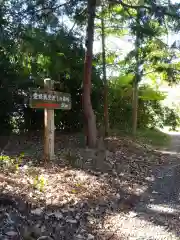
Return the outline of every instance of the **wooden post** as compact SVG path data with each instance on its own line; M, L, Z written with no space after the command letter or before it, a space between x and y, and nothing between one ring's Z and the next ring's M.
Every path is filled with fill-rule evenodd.
M50 161L54 159L55 158L54 151L54 109L49 109L45 108L44 111L44 120L45 132L44 139L45 137L44 149L44 153L45 161ZM53 90L54 86L53 82L51 79L47 78L48 79L44 79L44 87L47 91L49 90Z

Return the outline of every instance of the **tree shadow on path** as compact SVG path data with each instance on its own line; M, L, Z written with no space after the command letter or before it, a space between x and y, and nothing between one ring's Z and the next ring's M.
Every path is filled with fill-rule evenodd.
M170 231L176 235L177 239L180 239L180 225L179 221L180 217L180 162L178 156L180 152L180 133L176 133L171 135L172 140L170 147L166 149L165 153L169 153L169 160L170 164L167 166L156 167L153 171L153 175L154 181L150 182L147 190L141 197L141 202L137 204L134 210L137 214L137 217L144 220L149 221L158 226L161 226Z
M105 200L98 196L95 200L90 198L86 200L82 199L77 202L69 202L68 204L60 205L56 205L52 204L47 206L47 204L42 202L41 205L45 209L39 214L29 214L27 218L32 219L33 225L38 225L38 228L45 229L42 235L51 235L56 239L63 239L67 240L80 239L93 239L91 235L95 235L95 239L111 240L116 239L135 239L164 239L180 239L180 225L179 221L180 211L179 195L180 177L180 168L176 154L169 151L169 157L171 164L168 166L159 166L154 168L152 172L152 181L144 178L143 180L148 186L145 192L139 195L128 192L128 189L122 188L121 184L117 183L117 179L121 181L125 180L125 176L118 177L113 175L107 168L99 169L96 171L89 171L89 169L83 169L81 170L95 176L108 173L104 179L109 184L109 188L113 188L114 190L120 196L107 196L106 200ZM165 234L161 237L161 233L166 230L167 232L172 232L177 238L171 238ZM177 142L180 138L179 134L173 141ZM11 194L13 197L13 192L12 191L8 197L9 199ZM19 196L15 196L18 202ZM156 227L162 227L161 231ZM131 180L136 182L135 178ZM147 225L145 228L142 224ZM144 229L145 233L141 233ZM150 234L146 234L149 230ZM99 171L102 173L99 175Z

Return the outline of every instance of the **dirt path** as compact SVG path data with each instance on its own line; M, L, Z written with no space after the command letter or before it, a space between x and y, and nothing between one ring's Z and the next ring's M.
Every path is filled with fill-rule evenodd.
M149 182L149 186L147 190L143 195L142 202L138 204L132 213L126 216L126 217L121 223L121 232L126 235L129 235L127 239L134 239L138 240L142 239L151 240L167 240L174 239L172 240L180 239L180 225L179 221L180 215L180 163L177 158L177 156L180 152L180 133L172 136L172 138L170 147L167 150L172 153L172 157L169 158L170 165L154 169L152 176L152 181Z
M50 201L54 212L52 213L52 208L48 209L49 218L43 212L30 214L30 218L35 226L37 225L46 230L46 234L53 233L54 239L77 240L150 240L175 240L180 239L180 203L179 199L180 179L180 133L172 136L171 145L165 150L171 155L167 155L168 163L161 158L161 154L157 156L154 152L145 153L145 148L140 148L138 144L133 145L133 141L121 139L118 146L121 150L117 152L116 160L119 161L120 174L123 174L123 163L127 165L126 171L130 170L126 176L128 180L123 180L126 185L122 185L123 177L114 179L116 175L108 175L106 168L103 173L95 172L90 172L84 169L74 167L70 168L60 166L53 169L46 169L47 185L45 191L41 193L28 185L32 175L27 175L22 172L22 176L14 174L10 175L14 180L12 183L4 180L1 190L3 192L6 187L8 194L18 193L19 197L23 193L29 202L36 202L37 197L42 200L42 204ZM133 203L132 208L124 209L128 206L121 207L122 200L127 199L125 190L133 189L132 185L136 183L139 193L138 204ZM11 144L17 153L26 152L24 149L33 150L37 156L36 147L39 151L43 146L35 139L36 148L21 137L21 141ZM19 177L25 185L28 180L26 193L23 187L17 184ZM135 197L135 193L130 190L130 195ZM67 136L69 144L71 137ZM56 226L55 231L50 228ZM8 239L6 238L1 238L1 230L0 232L0 239ZM59 230L63 238L59 237ZM52 220L53 226L48 222ZM17 235L16 228L13 233ZM12 234L12 229L8 231ZM37 238L32 238L32 240L37 240ZM38 224L35 222L38 218ZM107 201L103 200L104 197ZM111 165L110 168L115 165Z

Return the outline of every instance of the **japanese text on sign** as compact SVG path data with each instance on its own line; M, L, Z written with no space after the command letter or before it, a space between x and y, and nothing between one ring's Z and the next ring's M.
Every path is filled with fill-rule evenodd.
M70 94L61 92L43 90L41 89L34 89L36 90L32 90L30 96L30 107L33 108L40 108L57 109L61 109L70 110L71 108L71 98Z
M50 101L65 102L70 103L70 98L66 96L61 96L49 94L44 93L40 93L34 92L32 96L33 99L36 100L41 100Z

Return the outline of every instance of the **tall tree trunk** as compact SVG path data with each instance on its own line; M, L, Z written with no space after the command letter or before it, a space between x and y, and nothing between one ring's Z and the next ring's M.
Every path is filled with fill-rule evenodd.
M86 139L86 145L91 148L92 148L96 147L97 139L96 118L92 107L91 98L91 85L92 65L93 50L94 32L94 24L95 18L96 4L96 0L88 0L88 4L87 8L88 12L88 17L86 41L86 50L84 66L84 70L83 89L83 102L84 120L84 124Z
M138 114L138 83L136 79L137 79L137 73L133 83L133 90L132 109L133 110L132 117L133 120L132 123L133 121L132 126L132 131L133 135L135 135L137 130L137 126Z
M105 28L103 16L101 18L101 23L102 39L102 61L103 75L104 91L104 126L105 136L108 136L109 130L109 124L108 107L108 88L106 72L106 59L105 42ZM103 11L103 6L102 8L102 13Z
M138 116L138 85L141 79L140 66L140 58L139 54L140 42L140 35L137 26L136 31L136 39L135 43L136 55L135 57L136 61L135 78L133 84L133 94L132 107L133 111L132 116L132 131L133 135L135 135L137 130ZM140 10L137 10L137 20L136 18L137 25L138 27L140 15Z

